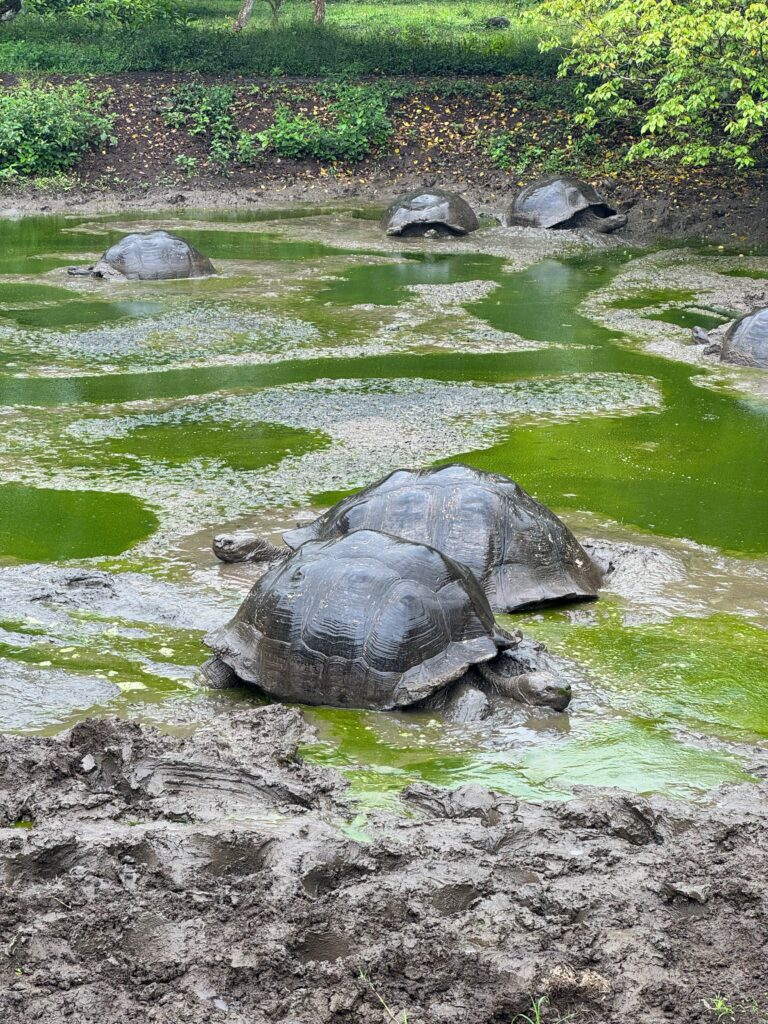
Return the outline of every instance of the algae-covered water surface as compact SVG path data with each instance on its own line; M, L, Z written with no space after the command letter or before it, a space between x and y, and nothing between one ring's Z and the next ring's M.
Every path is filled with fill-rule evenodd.
M768 677L768 403L750 388L755 370L727 380L708 367L649 353L640 340L587 315L596 299L608 309L638 312L684 340L691 322L713 327L729 310L671 279L616 292L615 281L644 256L621 247L555 251L528 231L487 228L463 243L381 241L374 222L353 211L300 210L266 214L201 213L0 219L0 574L0 729L52 733L91 713L117 713L187 728L258 698L245 691L212 693L201 686L195 668L206 658L202 634L231 614L256 576L254 567L220 566L209 550L218 528L255 524L276 539L282 527L396 467L460 460L509 475L564 516L577 533L624 555L597 604L523 616L513 622L573 661L580 678L569 714L511 708L470 729L425 716L318 709L307 711L322 738L306 755L341 766L364 804L387 802L409 781L480 782L525 796L559 796L584 783L681 794L703 793L723 780L744 778L768 738L764 696ZM219 274L207 280L116 284L66 276L65 266L90 261L127 229L152 225L174 228L212 257ZM768 273L768 261L753 253L748 271L725 253L681 250L675 267L705 268L725 291L746 274Z

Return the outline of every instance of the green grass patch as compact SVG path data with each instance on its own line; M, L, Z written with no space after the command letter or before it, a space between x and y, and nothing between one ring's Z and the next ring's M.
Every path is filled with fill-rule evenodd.
M235 36L229 28L237 11L237 2L183 3L179 7L188 20L182 24L158 21L150 29L97 22L64 14L43 16L29 13L0 26L0 67L7 72L43 71L54 73L113 73L129 71L195 71L208 74L287 75L511 74L516 73L554 75L560 55L538 51L539 33L536 22L525 19L517 5L471 0L467 3L399 3L380 5L339 0L330 6L326 25L318 27L311 23L311 5L301 0L286 0L279 25L271 25L268 4L257 4L250 26ZM484 18L501 14L509 18L510 27L498 30L484 28Z

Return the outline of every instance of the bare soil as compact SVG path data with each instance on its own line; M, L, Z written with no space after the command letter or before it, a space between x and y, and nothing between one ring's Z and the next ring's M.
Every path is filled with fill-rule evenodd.
M352 814L339 773L303 763L297 751L311 737L299 712L276 705L243 711L189 737L164 735L135 723L89 719L58 739L0 737L0 1007L13 1022L233 1022L237 1024L401 1021L476 1024L510 1021L536 998L547 996L545 1018L611 1023L714 1020L705 1003L719 992L760 1008L765 998L764 949L768 910L763 880L768 869L768 807L764 785L734 787L705 807L588 789L567 803L522 803L475 786L446 792L422 784L404 792L401 813L371 812L364 836L357 838L341 827Z

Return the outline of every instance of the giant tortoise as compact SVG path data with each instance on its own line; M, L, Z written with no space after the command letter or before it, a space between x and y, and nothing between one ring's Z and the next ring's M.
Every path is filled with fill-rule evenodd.
M582 226L605 234L626 226L627 216L619 213L604 200L591 185L575 177L561 175L540 178L522 190L513 201L506 219L508 224L553 229L571 229Z
M721 361L755 367L768 368L768 308L762 308L743 316L732 323L726 331L722 346Z
M603 574L562 521L510 478L456 463L440 467L414 471L401 469L340 502L310 524L284 533L283 539L292 550L309 540L325 540L363 529L379 530L414 541L429 544L469 567L483 587L494 611L511 612L555 603L596 598ZM285 550L252 535L219 535L214 542L214 552L224 560L267 560L280 556Z
M130 234L125 236L107 250L97 263L89 267L69 267L69 275L130 280L160 280L203 277L214 274L215 270L209 259L180 237L160 229L152 232Z
M522 639L498 628L483 590L469 569L432 547L367 529L333 539L307 542L258 580L232 620L205 638L215 657L204 668L210 679L221 678L222 664L239 680L253 685L274 698L304 703L389 710L419 704L458 681L473 679L472 666L490 663L477 682L528 703L548 704L561 710L570 700L570 688L550 678L540 679L523 664L511 675L518 678L511 686L507 657L497 677L492 667L500 652L514 649Z
M388 236L407 236L418 235L432 237L458 235L465 235L479 228L478 218L467 202L458 194L435 187L411 192L396 199L385 212L380 225Z

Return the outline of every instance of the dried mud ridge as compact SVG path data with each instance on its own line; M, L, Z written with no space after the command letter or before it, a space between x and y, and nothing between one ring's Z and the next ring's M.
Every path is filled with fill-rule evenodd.
M526 804L473 785L449 792L420 784L404 792L402 813L372 812L366 842L351 837L339 827L353 812L338 772L302 763L296 750L311 737L300 712L276 705L241 712L183 739L114 719L88 719L57 740L0 737L0 1004L11 1021L143 1022L363 1022L390 1019L359 972L366 973L399 1020L441 1022L508 1022L536 996L550 996L550 1020L571 1012L590 1022L710 1021L702 1000L718 991L759 999L765 986L760 939L768 925L764 879L768 864L765 790L759 785L731 788L708 808L589 790L562 804Z

